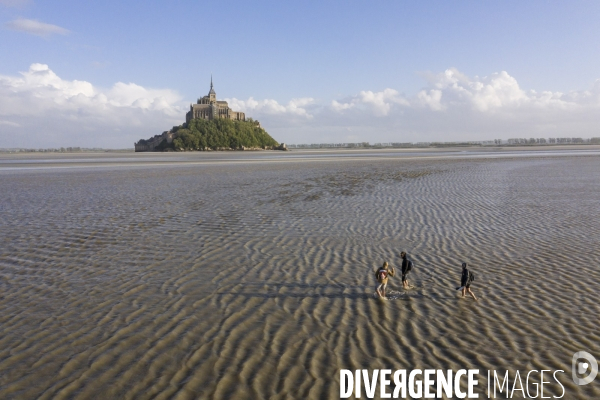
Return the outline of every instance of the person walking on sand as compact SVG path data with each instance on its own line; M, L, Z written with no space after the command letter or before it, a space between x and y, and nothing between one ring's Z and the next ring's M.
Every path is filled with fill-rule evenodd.
M473 297L473 299L477 301L477 298L471 290L470 286L474 280L474 274L467 269L467 263L463 261L462 265L461 286L457 289L462 289L462 297L464 298L467 292Z
M378 287L377 285L376 291L380 298L385 298L386 296L385 292L389 277L393 277L395 274L395 269L393 268L390 270L387 262L384 262L382 266L375 272L375 276L378 282Z
M408 273L413 269L413 263L408 256L407 253L403 251L400 255L403 261L402 262L402 266L401 270L402 274L402 280L403 288L406 289L410 289L410 286L408 281L407 278Z

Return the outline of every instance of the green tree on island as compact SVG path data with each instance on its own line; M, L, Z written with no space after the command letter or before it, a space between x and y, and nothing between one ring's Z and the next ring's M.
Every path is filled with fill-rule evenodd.
M165 141L158 146L157 150L164 150L172 147L175 151L182 150L230 149L251 148L271 148L279 145L265 130L259 127L258 123L250 119L247 121L236 121L225 119L215 119L211 120L197 119L193 119L189 123L178 127L174 127L172 131L175 135L172 145L167 145Z

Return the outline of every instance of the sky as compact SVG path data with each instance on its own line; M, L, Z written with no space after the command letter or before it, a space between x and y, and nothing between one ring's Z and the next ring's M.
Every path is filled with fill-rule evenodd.
M228 101L231 108L257 120L277 141L291 144L369 142L472 141L517 138L600 137L600 13L600 2L590 1L295 1L132 1L0 0L0 148L96 147L129 149L140 138L149 138L184 122L190 104L209 92L211 73L218 99Z

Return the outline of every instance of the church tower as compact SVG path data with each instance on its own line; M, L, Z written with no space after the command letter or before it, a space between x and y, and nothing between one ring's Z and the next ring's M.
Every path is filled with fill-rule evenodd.
M208 95L210 103L211 104L216 102L216 94L213 87L212 74L211 75L211 79L210 90Z

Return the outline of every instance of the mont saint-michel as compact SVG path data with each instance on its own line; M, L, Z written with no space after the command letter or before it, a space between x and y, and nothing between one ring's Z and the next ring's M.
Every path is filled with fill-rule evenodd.
M252 150L263 149L286 150L285 144L280 144L271 137L257 121L250 118L246 119L245 112L235 111L230 108L227 101L217 100L216 94L211 77L209 94L198 99L196 104L190 104L190 108L186 115L186 122L149 139L141 139L135 145L135 152L162 151L225 150Z

